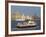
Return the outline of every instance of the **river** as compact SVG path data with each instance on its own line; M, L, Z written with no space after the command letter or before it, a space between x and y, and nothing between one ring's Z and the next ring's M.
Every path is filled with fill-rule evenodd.
M21 22L22 24L22 21L18 21L12 20L11 23L11 31L18 31L29 30L40 30L41 29L40 20L39 20L34 21L38 24L34 27L22 28L17 28L16 26L18 22Z

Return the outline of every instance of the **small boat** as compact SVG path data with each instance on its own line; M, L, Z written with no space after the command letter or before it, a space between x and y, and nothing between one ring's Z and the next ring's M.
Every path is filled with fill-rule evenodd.
M16 19L16 21L25 21L25 19Z

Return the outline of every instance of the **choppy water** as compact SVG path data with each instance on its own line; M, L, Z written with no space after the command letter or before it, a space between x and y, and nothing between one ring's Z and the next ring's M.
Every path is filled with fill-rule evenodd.
M11 31L17 31L28 30L40 30L40 26L41 28L40 24L40 20L38 20L34 21L38 24L34 27L32 27L28 28L30 27L26 28L17 28L16 26L18 22L21 22L22 24L22 21L13 21L12 19L11 24Z

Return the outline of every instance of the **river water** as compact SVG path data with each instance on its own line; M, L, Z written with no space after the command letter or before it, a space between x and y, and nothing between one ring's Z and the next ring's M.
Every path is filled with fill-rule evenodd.
M18 28L16 27L17 23L22 23L22 21L18 21L12 20L11 23L11 31L18 31L29 30L40 30L41 28L40 24L40 20L39 20L34 21L38 24L34 27L22 28Z

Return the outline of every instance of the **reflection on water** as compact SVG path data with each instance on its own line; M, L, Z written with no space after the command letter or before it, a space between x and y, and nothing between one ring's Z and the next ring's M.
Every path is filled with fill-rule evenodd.
M18 28L16 27L17 23L22 23L24 21L13 21L12 19L11 24L11 31L17 31L28 30L40 30L40 20L36 20L34 21L38 24L34 27L30 27L26 28Z

